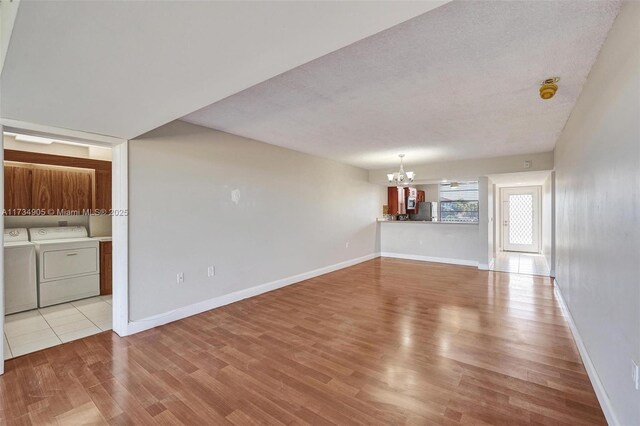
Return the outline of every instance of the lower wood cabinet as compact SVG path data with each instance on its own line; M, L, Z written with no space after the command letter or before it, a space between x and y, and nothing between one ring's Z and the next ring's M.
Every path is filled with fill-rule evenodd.
M100 241L100 295L108 295L112 294L112 241Z

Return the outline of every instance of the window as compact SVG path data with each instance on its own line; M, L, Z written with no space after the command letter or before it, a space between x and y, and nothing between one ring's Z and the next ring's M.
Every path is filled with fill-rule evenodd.
M478 181L473 182L454 182L439 185L440 213L440 221L448 222L478 223Z

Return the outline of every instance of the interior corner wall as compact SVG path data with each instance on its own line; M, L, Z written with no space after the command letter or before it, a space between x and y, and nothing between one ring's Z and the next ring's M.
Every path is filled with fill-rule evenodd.
M496 195L495 190L495 185L489 177L488 182L487 202L488 206L488 245L487 249L488 253L488 267L494 262L496 249L495 244L495 199Z
M380 249L376 221L386 200L386 188L369 183L366 170L179 121L175 121L129 142L129 294L130 320L135 321L160 315L204 301L351 260L376 254ZM208 266L215 266L215 277L208 277ZM184 283L177 284L177 273L184 273Z
M640 391L636 390L631 375L632 360L640 364L640 84L640 2L626 1L623 5L601 50L580 96L560 137L555 150L556 192L556 270L557 282L585 349L594 370L603 389L601 402L610 424L640 425Z
M493 220L493 209L491 205L493 201L492 187L488 177L478 177L479 218L478 225L478 239L479 237L477 258L479 267L487 270L491 261L490 252L493 250L492 245L492 234L490 231L490 226Z

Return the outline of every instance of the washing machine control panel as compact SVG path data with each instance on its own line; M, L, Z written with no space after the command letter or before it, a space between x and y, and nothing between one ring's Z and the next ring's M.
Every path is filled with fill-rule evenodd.
M32 242L40 241L57 240L77 238L84 238L88 236L87 229L83 226L69 226L65 227L52 227L30 228L29 231Z
M4 242L12 242L29 241L27 229L25 228L9 228L4 230Z

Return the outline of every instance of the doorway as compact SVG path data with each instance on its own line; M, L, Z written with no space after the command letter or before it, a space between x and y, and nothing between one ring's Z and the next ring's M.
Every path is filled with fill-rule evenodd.
M541 253L541 216L540 187L517 187L515 188L502 188L501 192L502 212L502 246L504 251L508 252Z
M0 375L4 372L4 360L88 335L112 329L120 335L125 335L128 321L127 304L127 198L127 141L109 137L51 128L43 129L38 128L30 129L28 125L14 127L0 126L0 131L29 136L33 139L33 148L19 152L2 137L2 148L5 181L0 187L3 192L5 216L0 224L5 230L17 227L28 230L35 227L66 227L68 231L88 231L83 243L94 240L96 248L92 246L91 267L79 272L83 285L92 278L92 287L98 278L92 276L97 266L110 266L100 271L100 276L110 278L105 284L100 280L100 294L81 298L65 294L60 296L66 300L45 301L40 307L40 292L36 308L31 305L5 311L8 301L6 297L7 269L14 264L5 260L0 283L0 332L3 336L3 344L0 353ZM16 195L6 191L6 185L14 185L11 170L7 181L7 161L20 162L19 166L50 170L50 175L65 173L63 183L74 183L73 190L63 191L65 203L69 204L69 193L75 196L78 206L72 203L71 214L64 210L65 217L42 216L29 218L21 213L7 221L7 196ZM75 213L87 201L76 195L82 185L75 185L77 181L89 180L93 184L89 198L92 204L90 216L84 217ZM42 140L48 139L67 141L64 152L51 152L53 145ZM82 161L94 164L103 163L108 169L98 167L93 170L80 170L79 165ZM112 202L112 208L100 208L95 199L108 195ZM96 151L75 161L72 148L78 151L83 150ZM84 251L76 250L69 254L69 259L79 259L90 250L83 247ZM56 164L42 165L48 159L73 162L61 166ZM81 172L91 176L86 179L68 179ZM98 160L99 150L103 153L110 152L111 161L105 157ZM0 261L6 258L7 252L5 240ZM103 293L113 282L113 295ZM36 269L37 280L42 279L40 269ZM39 156L36 161L22 156ZM109 173L108 184L104 179L104 173ZM77 260L78 265L85 267L87 263ZM12 155L5 158L8 151L14 148ZM17 349L14 353L11 347L12 340ZM113 260L109 250L113 243ZM28 242L20 243L35 245L30 238ZM14 316L5 321L5 314ZM37 142L43 142L43 147L37 147ZM42 261L36 249L36 259ZM102 187L100 194L95 185ZM100 259L93 261L98 252ZM99 172L104 183L100 184ZM10 203L16 203L16 199L10 199ZM18 164L9 164L15 168ZM15 135L12 141L15 146ZM76 238L71 244L77 243Z

